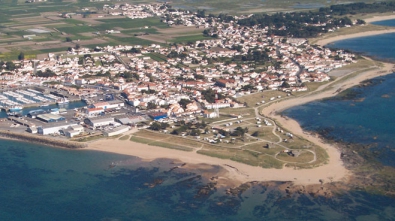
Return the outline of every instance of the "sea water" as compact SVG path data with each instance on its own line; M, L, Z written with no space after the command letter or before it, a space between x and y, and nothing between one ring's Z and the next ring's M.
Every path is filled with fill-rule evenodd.
M377 159L386 165L395 166L395 151L394 153L395 133L395 74L391 74L386 76L380 77L370 80L368 86L356 87L352 88L345 92L345 96L339 96L309 103L301 106L294 107L283 112L286 116L296 119L301 125L304 130L318 132L328 139L346 143L361 144L365 146L370 146L372 151L378 151Z
M395 216L395 200L387 197L367 194L363 192L346 192L332 198L314 197L307 195L294 195L290 197L275 188L270 188L257 184L246 191L235 196L227 195L224 188L213 190L206 195L198 194L199 189L209 181L199 175L198 171L179 169L171 170L174 165L172 160L160 159L150 162L144 162L135 157L126 156L94 151L60 149L16 141L3 140L0 144L0 219L18 221L51 221L82 220L86 221L129 220L226 220L342 220L366 219L371 220L392 220ZM155 186L150 185L159 179L163 182ZM219 168L213 167L214 172Z

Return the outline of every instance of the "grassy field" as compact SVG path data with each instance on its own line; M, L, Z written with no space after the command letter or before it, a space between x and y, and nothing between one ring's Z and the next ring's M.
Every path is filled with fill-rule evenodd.
M107 30L119 28L125 29L129 29L134 28L134 29L139 28L143 28L146 26L150 27L150 28L154 27L159 28L168 28L170 27L166 24L160 21L160 19L156 17L151 17L153 18L137 19L122 18L116 19L98 19L97 21L103 22L103 24L97 25L94 27L98 30ZM144 30L146 29L141 29Z
M279 96L284 97L288 94L280 91L268 90L267 91L259 92L248 95L246 95L242 97L237 98L238 101L242 103L244 103L246 102L249 107L253 107L257 106L257 103L260 102L265 101L265 103L269 102L271 100L269 99L273 97L277 98Z

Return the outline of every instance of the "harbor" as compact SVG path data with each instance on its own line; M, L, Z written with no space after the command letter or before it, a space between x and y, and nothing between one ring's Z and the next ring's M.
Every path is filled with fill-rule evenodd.
M25 108L40 107L47 107L53 105L65 105L70 102L74 102L82 100L77 96L72 96L68 95L66 96L56 91L40 90L40 91L35 89L29 88L22 89L18 89L6 91L0 93L0 108L7 112L18 112Z

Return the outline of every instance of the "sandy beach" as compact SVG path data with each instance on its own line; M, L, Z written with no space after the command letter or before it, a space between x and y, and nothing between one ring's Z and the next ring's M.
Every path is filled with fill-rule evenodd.
M322 39L318 40L315 44L323 46L336 41L348 39L353 38L363 37L390 33L395 33L395 28L389 27L387 29L383 30L367 31L344 35L340 35L332 37ZM378 21L386 20L395 19L395 15L388 15L384 16L376 16L369 18L364 19L366 23L370 23Z
M330 43L342 40L353 38L363 37L377 35L391 33L395 33L395 28L393 29L381 30L373 31L363 32L352 34L344 35L340 35L328 38L318 40L315 44L319 45L324 46Z
M372 16L374 17L364 19L366 23L371 23L373 22L386 20L395 19L395 14L391 15L379 16Z
M186 152L143 144L130 141L110 140L101 140L89 144L88 150L95 150L133 156L137 156L145 160L153 160L159 158L165 158L176 159L189 164L193 164L198 168L200 164L219 165L229 172L221 178L229 181L231 183L239 184L251 181L292 181L298 184L308 185L309 184L320 184L319 180L322 179L328 181L333 178L333 181L338 181L345 180L347 172L340 163L334 163L325 165L317 168L305 170L296 170L292 168L274 169L266 169L259 167L255 167L229 160L215 158L195 153L196 152ZM340 160L340 153L335 157Z

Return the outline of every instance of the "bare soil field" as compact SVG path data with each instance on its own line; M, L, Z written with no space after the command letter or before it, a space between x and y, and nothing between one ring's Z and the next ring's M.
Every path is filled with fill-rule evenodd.
M202 32L203 32L204 28L197 28L194 26L173 26L173 27L165 29L162 29L156 28L160 33L167 34L178 34L185 35L193 33Z
M136 36L136 38L152 41L162 43L166 43L171 40L171 37L167 35L158 34L154 34L152 35L148 35Z

